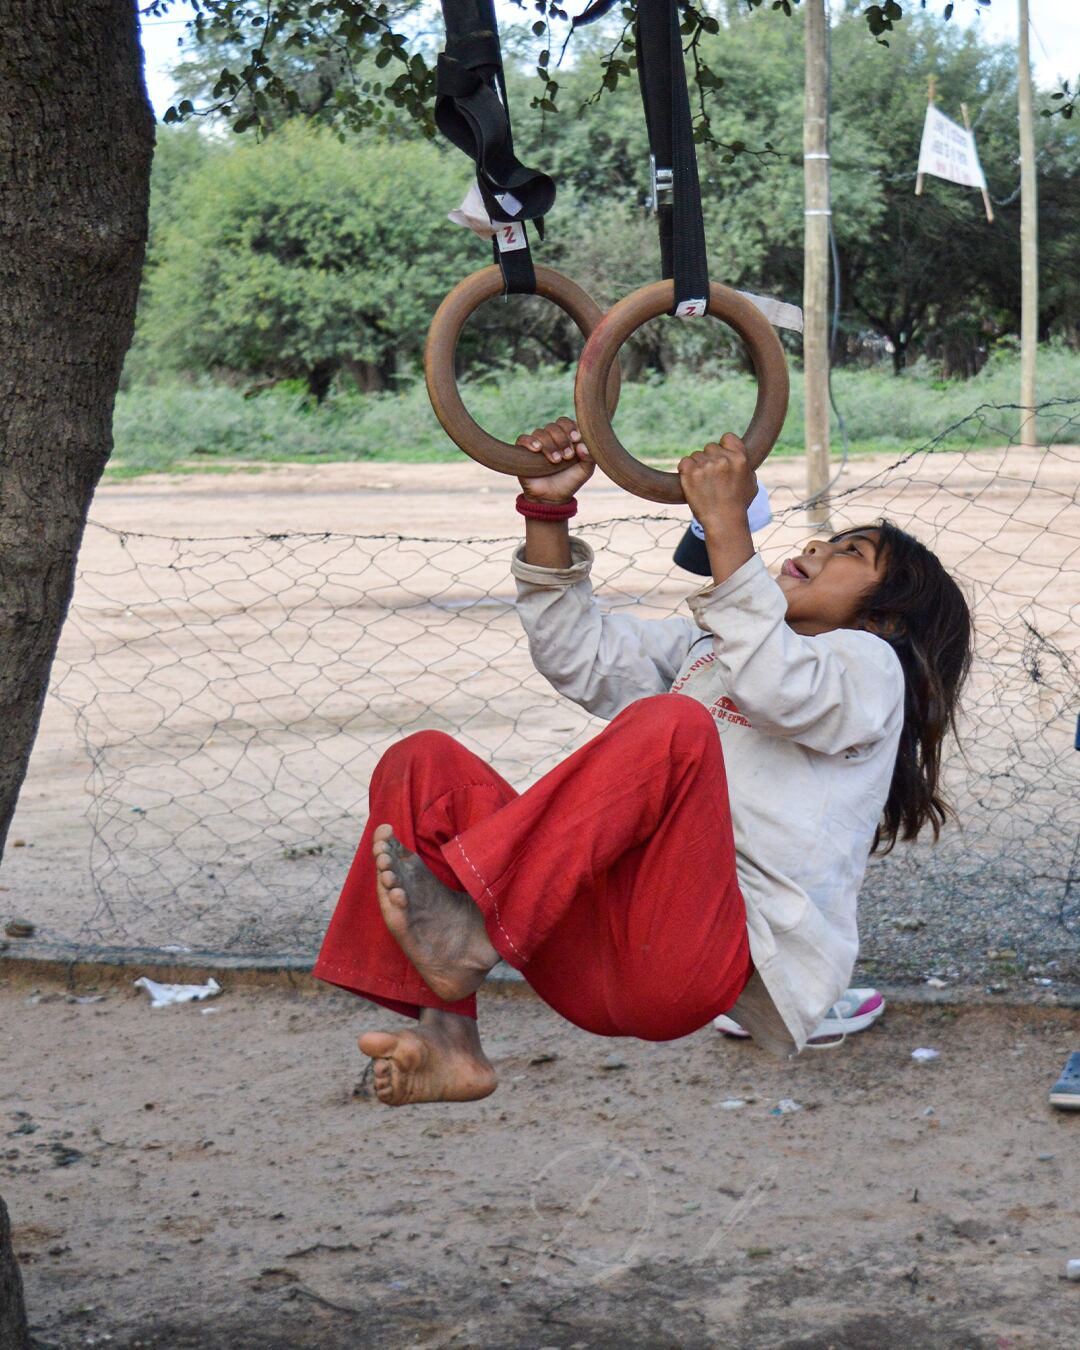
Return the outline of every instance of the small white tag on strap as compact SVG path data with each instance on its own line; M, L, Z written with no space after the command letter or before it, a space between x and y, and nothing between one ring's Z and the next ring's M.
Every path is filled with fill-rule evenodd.
M507 214L511 216L517 215L522 210L522 204L511 192L505 192L500 194L495 194L495 199Z
M498 222L495 227L496 231L495 235L500 252L508 252L527 248L527 239L524 225L519 222Z

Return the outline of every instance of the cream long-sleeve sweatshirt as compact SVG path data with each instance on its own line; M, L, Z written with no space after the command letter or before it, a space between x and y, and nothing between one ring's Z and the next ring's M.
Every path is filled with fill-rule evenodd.
M786 599L757 554L726 580L688 597L691 618L647 620L601 610L588 579L594 554L583 540L571 538L572 566L563 570L528 565L518 549L511 564L518 591L517 605L536 667L560 693L605 720L639 698L670 691L697 699L711 711L724 751L740 887L746 903L749 942L756 972L731 1014L760 1042L779 1055L799 1050L849 983L858 948L855 901L888 793L903 720L904 679L899 660L887 642L868 632L842 629L807 638L786 625Z

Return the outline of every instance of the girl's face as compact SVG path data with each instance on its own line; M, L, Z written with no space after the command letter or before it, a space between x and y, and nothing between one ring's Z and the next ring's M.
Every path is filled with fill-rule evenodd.
M883 579L885 559L877 557L878 531L870 529L846 533L831 540L812 540L800 556L785 560L776 579L787 600L787 623L799 634L811 636L841 628L853 626L862 600Z

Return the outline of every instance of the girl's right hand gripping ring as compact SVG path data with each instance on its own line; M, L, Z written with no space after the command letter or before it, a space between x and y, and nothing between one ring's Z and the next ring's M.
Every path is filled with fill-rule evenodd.
M580 358L575 389L576 416L582 438L594 460L613 481L640 498L663 503L681 503L685 500L678 474L649 468L629 453L616 436L609 411L600 395L624 342L644 323L673 309L674 283L668 279L645 286L614 305L594 329ZM775 444L785 420L789 394L789 376L783 349L771 323L749 299L716 282L711 284L707 313L728 323L746 344L758 382L757 404L749 426L742 437L752 469L757 469Z
M456 349L465 322L482 303L503 294L504 284L500 267L493 265L471 274L450 291L439 307L430 325L425 350L425 376L430 401L437 417L449 437L471 458L498 472L519 477L544 477L561 471L565 466L521 447L503 442L484 431L467 412L458 389L455 368ZM603 317L601 309L582 288L551 268L535 266L536 293L557 305L570 317L587 339ZM606 395L601 399L609 419L618 404L620 381L618 362L609 360L603 383Z

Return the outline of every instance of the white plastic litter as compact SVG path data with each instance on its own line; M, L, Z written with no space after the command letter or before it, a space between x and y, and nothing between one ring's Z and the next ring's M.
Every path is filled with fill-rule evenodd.
M778 1101L777 1105L771 1109L770 1114L777 1115L782 1115L796 1112L802 1109L799 1103L790 1098L786 1098Z
M913 1060L921 1062L931 1061L937 1059L941 1053L937 1050L932 1048L920 1047L913 1050L911 1056Z
M217 995L222 988L212 976L205 985L160 984L146 977L141 977L133 982L138 987L144 988L150 996L152 1008L156 1008L203 1000Z
M718 1103L720 1109L729 1111L740 1109L746 1105L746 1101L740 1098L724 1099Z
M926 981L927 986L936 989L943 989L947 987L946 981L938 977L929 977Z
M474 180L459 207L449 212L447 218L453 223L470 229L480 237L486 239L491 239L496 231L495 223L489 218L484 200L478 186ZM508 217L518 216L523 204L509 192L495 194L495 198Z
M1080 1282L1080 1258L1069 1259L1066 1263L1065 1272L1066 1279L1076 1282Z
M459 208L448 212L448 218L451 222L468 228L482 238L489 239L494 235L494 226L489 217L479 188L474 180Z

